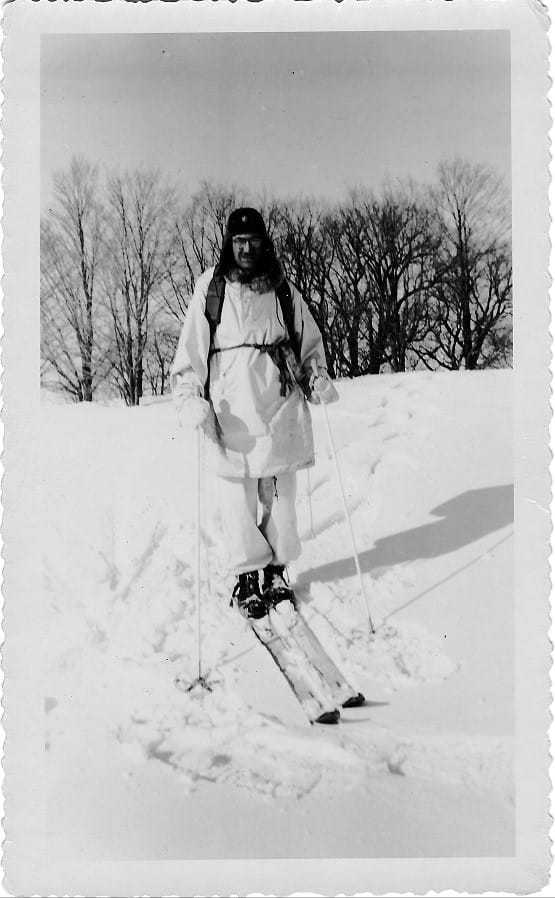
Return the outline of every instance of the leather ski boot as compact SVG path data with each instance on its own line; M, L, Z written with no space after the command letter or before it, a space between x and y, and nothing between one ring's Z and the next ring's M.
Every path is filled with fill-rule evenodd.
M267 607L265 601L261 598L258 575L258 571L250 571L238 575L237 582L233 590L231 604L235 604L242 615L247 618L261 619L267 612Z
M289 601L295 608L296 604L295 594L285 579L285 567L282 565L270 565L265 566L263 573L262 597L268 605L274 607L283 601Z

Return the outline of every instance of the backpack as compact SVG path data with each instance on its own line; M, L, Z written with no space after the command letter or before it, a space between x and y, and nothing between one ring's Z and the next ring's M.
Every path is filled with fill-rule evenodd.
M210 351L213 351L214 336L221 319L222 310L225 292L225 277L214 274L209 284L206 298L205 315L208 321L210 329ZM288 282L284 279L275 289L276 295L279 302L288 339L296 360L300 364L301 341L295 331L294 320L294 310L291 289ZM208 380L205 387L205 396L208 397L209 385Z

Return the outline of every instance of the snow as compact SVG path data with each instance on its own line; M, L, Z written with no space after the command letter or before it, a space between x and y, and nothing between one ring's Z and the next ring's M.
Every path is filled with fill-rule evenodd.
M318 462L312 472L300 472L298 506L304 553L291 572L304 615L338 666L367 697L368 706L343 712L339 727L310 726L285 681L246 623L228 605L232 582L219 532L217 480L203 469L202 634L203 665L214 691L180 691L173 681L191 682L196 677L195 564L195 442L190 432L177 428L171 403L159 402L132 409L95 405L43 404L41 518L44 523L44 593L48 608L48 678L44 685L51 855L114 858L457 856L509 855L513 852L512 403L511 371L389 374L338 383L341 403L328 407L376 633L369 634L327 440L323 409L313 409Z

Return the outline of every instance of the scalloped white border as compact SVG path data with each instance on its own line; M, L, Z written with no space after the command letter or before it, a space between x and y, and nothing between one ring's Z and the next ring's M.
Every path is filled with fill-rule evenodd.
M4 547L7 639L4 648L7 737L5 759L7 887L20 893L111 894L286 894L302 891L320 894L423 893L430 890L539 892L549 876L548 805L549 793L547 728L549 723L548 548L550 535L549 426L548 192L549 132L547 13L538 0L278 0L257 2L220 0L135 3L117 0L106 3L17 0L4 6L4 253L5 337L3 343L5 412ZM37 417L39 398L38 268L39 250L39 38L42 31L98 31L354 30L355 29L504 28L511 29L512 73L513 229L515 313L515 572L516 576L517 850L516 858L328 859L109 862L101 863L71 859L54 865L41 851L40 831L47 812L40 790L41 751L40 658L25 651L29 632L41 628L39 564L40 529L34 513L37 463L40 451Z

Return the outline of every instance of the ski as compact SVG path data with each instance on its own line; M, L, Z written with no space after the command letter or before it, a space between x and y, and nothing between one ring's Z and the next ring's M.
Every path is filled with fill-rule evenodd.
M248 622L256 637L269 653L290 687L311 723L337 723L339 716L334 697L317 672L311 669L310 661L306 658L298 645L283 636L274 628L268 615L259 619L249 618Z
M268 613L274 630L284 639L289 635L296 643L332 695L337 704L349 706L363 703L364 699L352 686L328 654L313 631L299 611L295 609L291 602L281 602ZM280 606L284 606L285 613L280 613Z

